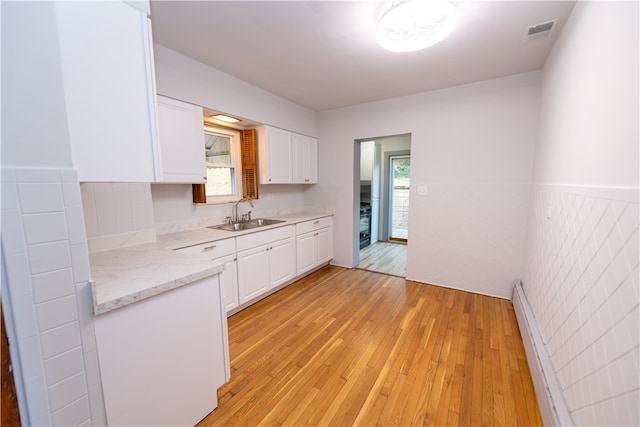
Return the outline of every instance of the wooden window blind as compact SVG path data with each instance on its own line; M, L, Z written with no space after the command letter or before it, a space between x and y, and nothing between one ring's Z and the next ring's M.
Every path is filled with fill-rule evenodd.
M242 174L243 198L252 199L259 199L258 182L257 149L256 142L256 129L248 129L241 131L241 144Z

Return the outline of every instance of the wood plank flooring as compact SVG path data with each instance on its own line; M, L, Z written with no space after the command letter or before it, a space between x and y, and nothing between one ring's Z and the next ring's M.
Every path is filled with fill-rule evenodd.
M360 262L356 268L388 274L402 277L406 277L407 251L407 245L403 243L377 242L360 249Z
M542 425L525 353L510 301L407 281L401 278L359 270L328 266L229 318L231 380L218 390L219 406L199 426L250 426L267 425L312 426L507 425Z

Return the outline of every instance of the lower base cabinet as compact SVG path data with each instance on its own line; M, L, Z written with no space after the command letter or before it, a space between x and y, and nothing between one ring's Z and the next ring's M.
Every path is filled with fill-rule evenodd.
M331 260L333 255L333 244L332 240L333 230L331 217L327 217L316 220L303 222L296 225L297 275L302 275Z
M239 303L243 304L294 278L296 274L294 230L294 226L287 226L243 236L237 238L238 279Z
M256 297L268 291L270 280L268 271L269 269L268 245L263 245L258 247L249 249L238 253L238 277L239 299L240 304L247 302Z
M238 296L238 286L236 249L235 238L226 239L185 247L175 251L190 255L194 255L202 258L211 260L219 264L224 265L224 271L220 274L220 278L223 288L224 304L227 312L237 307L239 303Z
M151 425L156 426L194 425L217 407L217 389L229 379L230 373L226 313L223 308L219 276L215 275L169 291L95 317L94 324L108 425L117 426Z

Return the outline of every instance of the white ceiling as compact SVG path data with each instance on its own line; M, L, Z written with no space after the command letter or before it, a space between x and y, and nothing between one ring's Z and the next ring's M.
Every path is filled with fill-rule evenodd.
M151 4L153 32L155 42L312 110L319 111L447 87L540 69L574 5L575 1L454 1L458 14L457 24L450 36L439 44L418 52L394 53L380 49L375 39L377 20L390 6L392 2L366 1L160 1ZM559 18L551 37L527 42L527 27Z

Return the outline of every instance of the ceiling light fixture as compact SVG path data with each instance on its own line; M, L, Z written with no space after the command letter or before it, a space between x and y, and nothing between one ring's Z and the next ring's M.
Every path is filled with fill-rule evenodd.
M448 0L408 0L395 3L381 18L378 26L377 37L379 44L386 49L397 52L409 52L419 50L433 45L444 39L452 30L456 21L455 7Z
M236 123L241 121L241 120L236 118L221 114L216 114L218 115L211 115L210 117L229 123Z

